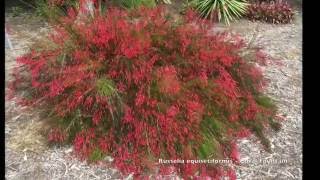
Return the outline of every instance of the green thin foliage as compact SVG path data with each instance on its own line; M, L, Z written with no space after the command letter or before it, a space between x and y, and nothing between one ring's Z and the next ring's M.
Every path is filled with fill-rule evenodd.
M190 5L194 7L200 14L202 17L212 19L217 18L219 22L220 21L224 21L226 24L230 24L230 22L235 20L241 17L245 14L248 4L249 5L246 0L191 0Z

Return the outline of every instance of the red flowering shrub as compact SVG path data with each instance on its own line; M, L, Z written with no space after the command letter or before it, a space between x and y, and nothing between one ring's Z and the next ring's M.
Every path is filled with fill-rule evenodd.
M16 59L23 66L14 75L15 80L11 82L10 87L18 95L19 89L28 92L28 96L22 97L41 108L51 109L59 127L64 127L69 141L73 143L75 150L80 157L93 159L108 154L114 157L114 165L124 173L134 172L137 176L157 169L158 159L208 159L231 158L237 161L239 157L235 141L252 133L257 135L266 143L262 132L266 125L277 122L272 120L275 114L275 109L271 101L261 93L265 83L261 73L254 63L258 58L247 59L240 54L247 49L241 40L227 41L226 34L209 34L210 25L199 22L187 13L186 19L174 24L162 8L152 9L141 8L137 11L127 12L112 8L103 16L99 15L77 23L72 13L63 22L50 37L57 47L39 52L35 51ZM194 176L198 171L201 177L213 177L230 176L233 180L235 176L234 171L216 164L174 164L166 165L160 164L159 172L165 174L174 170L186 177ZM59 132L54 131L51 140L61 140Z
M270 23L278 24L283 23L283 24L292 22L292 21L294 17L294 13L292 7L285 1L279 0L275 0L277 1L265 2L255 2L250 4L247 10L246 17L251 20L256 21L262 21Z

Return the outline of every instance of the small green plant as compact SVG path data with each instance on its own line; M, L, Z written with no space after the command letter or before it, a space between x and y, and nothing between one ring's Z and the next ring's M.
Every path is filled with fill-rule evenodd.
M60 17L68 15L67 14L67 9L71 7L77 7L78 5L78 4L77 0L72 0L64 1L56 5L54 1L44 0L36 0L35 3L36 9L36 13L38 16L43 18L51 22L58 23L60 18Z
M137 8L141 6L152 7L156 6L156 4L154 0L120 0L119 3L120 1L120 6L124 7L125 8L130 9Z
M236 19L241 17L246 11L248 5L249 5L246 0L191 0L190 4L199 12L202 17L212 19L217 18L219 22L220 21L223 20L226 24L230 24L230 21L232 21Z
M15 17L21 15L23 13L23 9L22 8L18 6L15 6L11 8L12 16Z
M96 149L90 154L89 159L89 160L93 162L97 161L102 160L104 156L103 152L99 149L98 148Z
M108 79L102 78L97 81L97 85L98 93L103 96L110 96L114 94L116 90L115 86L114 88L114 83L112 81Z

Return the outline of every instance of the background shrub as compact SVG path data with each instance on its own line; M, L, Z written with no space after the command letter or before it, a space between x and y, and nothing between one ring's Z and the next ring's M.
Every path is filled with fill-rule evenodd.
M291 23L294 17L294 13L292 7L285 1L280 1L276 0L278 1L273 1L269 3L263 3L265 2L259 3L260 2L253 3L250 5L247 11L246 16L248 19L255 21L263 21L265 22L277 24L282 23Z
M268 141L263 134L265 126L278 127L273 119L276 109L271 100L262 94L265 82L259 69L254 64L262 57L257 51L245 56L246 48L244 43L237 38L231 38L225 34L210 34L211 24L195 23L194 13L188 12L182 21L173 23L169 15L160 8L152 9L143 8L128 12L112 8L104 15L99 15L76 22L76 13L70 10L67 17L63 17L62 22L49 37L57 45L50 49L39 51L35 50L17 59L22 66L13 73L14 79L9 86L13 93L20 98L22 103L40 108L48 111L55 123L48 135L50 141L57 143L62 141L72 143L75 151L79 157L93 161L101 160L106 154L114 157L114 166L124 173L134 172L136 176L142 176L146 173L155 172L158 167L161 174L166 174L171 167L164 165L157 165L158 159L219 159L230 158L237 163L239 157L235 141L252 133L256 134L268 150ZM201 177L209 176L213 178L228 176L234 179L236 175L232 169L215 164L174 164L175 170L185 177L194 176L198 171ZM20 94L23 89L24 95Z
M71 8L79 9L84 9L86 6L86 0L30 0L30 4L35 6L38 15L45 18L47 20L54 23L59 23L59 21L60 17L65 16L68 14L67 10ZM151 7L155 7L158 4L171 4L171 0L91 0L94 4L94 8L100 13L104 13L108 6L116 6L128 9L132 9L137 8L141 6Z
M56 23L59 21L60 17L68 15L67 14L67 10L72 7L74 8L78 6L78 0L59 1L55 0L34 0L34 2L36 9L36 14L41 17L42 17L50 22L52 22Z

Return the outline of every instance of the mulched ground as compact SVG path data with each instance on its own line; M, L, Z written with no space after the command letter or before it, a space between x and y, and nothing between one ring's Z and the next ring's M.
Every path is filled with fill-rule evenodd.
M295 22L287 25L273 25L243 20L234 23L229 27L219 24L216 30L227 30L231 32L239 33L248 41L252 41L252 45L263 47L265 52L281 60L282 65L271 65L263 67L265 75L270 82L267 93L276 100L279 110L279 116L283 117L283 126L280 132L276 133L271 131L267 133L271 143L272 154L265 152L255 136L239 141L239 147L242 164L236 167L238 179L302 179L302 49L302 29L301 14L297 14ZM38 112L25 109L16 105L14 99L10 101L6 101L6 111L5 134L6 146L5 150L6 154L5 160L6 164L5 175L7 180L23 179L121 179L120 175L116 170L100 165L90 165L75 158L71 147L48 147L45 138L42 133L45 125L44 121ZM15 58L20 55L28 51L30 46L35 43L43 43L43 38L50 30L47 24L29 14L25 14L17 17L11 17L10 14L6 14L6 26L9 30L10 37L14 50L6 49L5 67L6 71L6 82L11 78L7 75L15 65ZM260 161L270 160L269 163ZM104 161L110 161L110 158ZM126 179L132 179L130 176ZM277 160L280 162L272 162Z
M295 21L291 24L285 25L271 25L260 23L254 23L246 21L241 21L231 26L230 30L240 33L245 39L250 40L255 36L252 45L264 48L264 51L275 58L280 59L281 65L274 64L264 67L264 74L270 83L267 89L267 93L276 101L278 108L279 116L283 117L282 128L280 132L276 133L269 130L266 135L271 141L271 148L273 153L267 153L258 142L257 138L253 137L238 142L241 156L241 160L246 162L237 167L237 174L239 179L302 179L302 47L302 27L301 14L297 14Z

